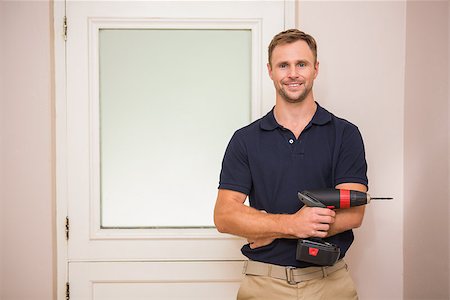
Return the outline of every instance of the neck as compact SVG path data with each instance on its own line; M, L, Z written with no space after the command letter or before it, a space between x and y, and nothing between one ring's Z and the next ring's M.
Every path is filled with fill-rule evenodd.
M315 113L317 109L317 105L313 99L314 98L310 98L298 103L291 103L284 101L277 101L274 110L274 114L275 118L279 124L293 132L297 139L303 130L308 124L311 120Z

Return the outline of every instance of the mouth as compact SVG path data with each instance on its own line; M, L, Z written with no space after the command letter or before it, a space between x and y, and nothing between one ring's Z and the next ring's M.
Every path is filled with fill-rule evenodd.
M303 84L302 83L296 82L290 82L292 83L288 83L284 84L289 88L293 88L294 89L299 87Z

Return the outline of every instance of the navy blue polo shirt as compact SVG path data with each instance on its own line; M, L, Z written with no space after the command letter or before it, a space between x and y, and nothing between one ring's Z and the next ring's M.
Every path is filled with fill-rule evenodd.
M264 117L235 132L229 143L224 156L220 178L219 189L225 189L237 191L248 195L250 206L273 214L292 214L298 211L303 205L297 198L297 192L309 189L332 188L341 183L359 183L368 186L367 169L364 147L361 135L357 127L344 119L338 118L317 104L317 109L312 119L297 139L291 131L278 124L274 116L273 109ZM285 266L307 267L312 265L295 259L297 240L293 239L276 239L272 244L255 249L251 249L248 244L243 246L241 251L248 259ZM339 246L343 257L353 241L353 232L350 230L325 239Z

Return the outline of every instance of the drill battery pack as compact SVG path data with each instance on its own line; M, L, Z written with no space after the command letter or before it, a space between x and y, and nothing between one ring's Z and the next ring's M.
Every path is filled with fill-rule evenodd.
M299 239L297 246L296 259L300 261L307 262L317 265L324 266L331 266L335 264L339 258L340 254L340 250L338 246L324 241L320 239Z

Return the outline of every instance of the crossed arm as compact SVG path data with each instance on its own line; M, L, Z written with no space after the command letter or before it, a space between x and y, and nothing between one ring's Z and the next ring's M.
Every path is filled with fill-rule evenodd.
M363 206L354 207L335 211L327 208L305 207L293 214L270 214L244 205L246 195L235 191L219 189L214 212L214 222L219 232L228 233L246 238L249 242L251 248L255 248L270 244L274 240L280 238L297 238L320 237L322 238L334 235L347 230L359 227L363 219L365 207ZM366 192L367 190L366 186L358 183L345 183L335 186L339 189L348 189Z

